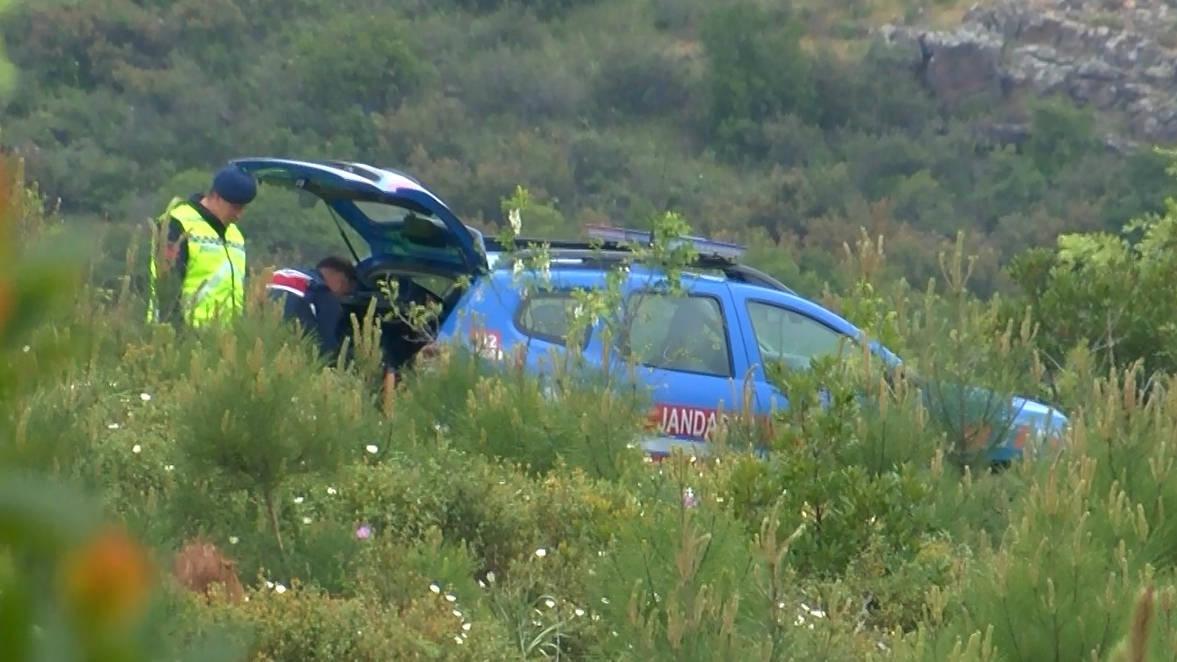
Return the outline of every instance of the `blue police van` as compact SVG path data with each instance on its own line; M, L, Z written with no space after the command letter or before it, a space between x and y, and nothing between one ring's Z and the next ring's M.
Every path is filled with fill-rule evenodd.
M463 344L494 360L514 359L539 375L554 368L551 361L573 348L591 365L626 360L650 398L652 430L642 444L649 455L664 456L676 448L706 455L709 436L724 412L749 411L760 418L787 406L787 398L770 380L764 366L779 362L798 368L809 367L811 359L843 350L846 343L865 343L864 334L847 320L796 293L764 273L740 263L741 246L692 237L699 267L681 275L681 292L665 291L665 275L650 266L630 265L622 286L627 308L624 348L602 338L600 320L589 327L576 348L565 347L570 320L576 313L575 291L606 286L607 272L625 256L629 244L650 239L645 233L613 228L590 228L593 242L548 241L544 287L520 287L517 246L503 246L462 222L441 199L413 178L394 170L350 162L252 158L234 161L264 184L290 187L311 202L323 201L331 212L365 242L370 254L357 263L365 297L379 296L375 283L389 278L398 282L397 302L381 301L381 309L409 302L434 305L442 311L435 326L424 336L394 320L385 323L386 352L394 368L432 342ZM1014 396L989 457L994 462L1009 462L1047 439L1057 444L1067 424L1066 415L1049 405ZM870 341L868 350L891 367L901 360L880 344Z

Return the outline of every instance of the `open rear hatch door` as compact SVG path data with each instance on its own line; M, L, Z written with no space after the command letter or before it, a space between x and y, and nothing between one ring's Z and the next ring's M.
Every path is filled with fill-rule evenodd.
M487 262L482 234L463 223L439 198L410 177L398 172L355 163L332 161L306 161L275 158L245 158L232 161L256 177L261 183L286 187L321 199L368 244L373 261L385 262L396 261L434 271L468 274L486 270Z

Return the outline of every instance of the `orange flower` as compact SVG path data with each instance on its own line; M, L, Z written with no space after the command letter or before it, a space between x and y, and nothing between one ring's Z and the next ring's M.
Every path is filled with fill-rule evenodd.
M145 605L152 586L151 564L144 548L132 539L120 528L108 527L66 557L61 568L62 587L67 604L86 622L101 626L121 625L130 622L140 614Z

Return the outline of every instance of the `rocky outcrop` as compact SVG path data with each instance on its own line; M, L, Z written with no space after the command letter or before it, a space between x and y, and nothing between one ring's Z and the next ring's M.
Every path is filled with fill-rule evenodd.
M951 31L933 31L911 26L886 25L878 32L884 40L907 49L924 80L940 100L953 105L978 92L990 91L1008 94L1023 88L1043 94L1065 93L1077 102L1124 118L1129 139L1168 143L1177 142L1177 35L1177 0L999 0L970 8L960 27Z

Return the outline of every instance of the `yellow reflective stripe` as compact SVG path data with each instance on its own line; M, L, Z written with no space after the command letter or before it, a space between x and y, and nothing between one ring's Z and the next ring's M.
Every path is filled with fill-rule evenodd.
M224 282L233 273L233 264L227 260L219 267L220 268L200 284L193 295L194 299L201 300L203 291L217 286Z

